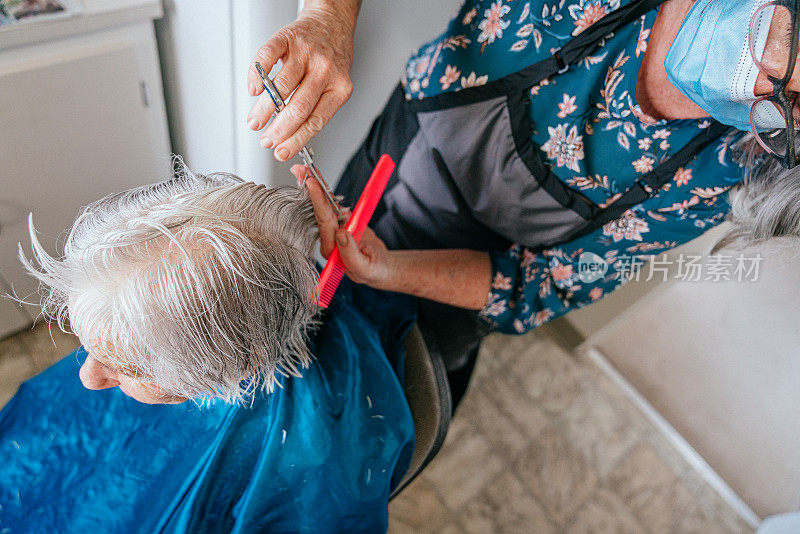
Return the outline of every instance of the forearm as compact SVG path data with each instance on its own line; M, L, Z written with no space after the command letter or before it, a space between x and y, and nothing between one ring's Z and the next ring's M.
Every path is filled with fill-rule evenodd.
M488 253L463 249L451 250L398 250L389 252L389 271L386 282L381 289L404 293L458 307L477 310L484 307L491 287L491 263Z
M332 16L346 22L352 33L354 33L358 15L362 0L306 0L303 7L303 11L308 10L315 10L320 9L326 11Z

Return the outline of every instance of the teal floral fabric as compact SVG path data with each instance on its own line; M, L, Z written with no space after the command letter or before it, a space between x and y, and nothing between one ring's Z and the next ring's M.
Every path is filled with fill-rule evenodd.
M493 275L492 290L480 315L495 329L509 333L522 333L574 309L595 302L632 277L634 264L695 238L723 220L729 209L726 192L743 178L735 147L744 133L736 131L714 143L683 168L657 194L591 234L551 248L534 250L515 244L508 251L491 253ZM540 156L558 178L600 206L610 206L637 179L673 155L710 124L710 120L656 120L643 113L636 101L637 77L657 13L656 9L604 39L590 55L566 71L530 88L531 97L530 112L534 126L531 139L540 147ZM443 34L418 50L407 64L401 78L407 99L418 99L487 83L522 69L546 57L625 2L618 0L529 1L467 0ZM602 277L581 276L580 263L593 264Z

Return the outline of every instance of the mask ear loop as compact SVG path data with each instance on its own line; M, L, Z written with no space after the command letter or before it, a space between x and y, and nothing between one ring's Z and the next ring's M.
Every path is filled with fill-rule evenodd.
M765 143L758 132L755 120L755 112L756 106L765 101L771 102L769 97L761 97L752 104L750 112L750 120L751 130L758 144L770 155L778 159L783 159L783 157L778 154Z

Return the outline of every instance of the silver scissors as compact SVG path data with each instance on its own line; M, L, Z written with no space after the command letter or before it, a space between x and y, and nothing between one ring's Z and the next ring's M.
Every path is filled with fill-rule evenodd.
M300 150L299 154L305 164L309 169L312 175L322 188L327 199L333 207L337 216L341 216L342 210L336 201L328 185L319 172L314 162L312 153L306 145ZM255 66L260 76L265 89L273 102L278 114L285 107L285 103L276 87L259 62L255 62Z

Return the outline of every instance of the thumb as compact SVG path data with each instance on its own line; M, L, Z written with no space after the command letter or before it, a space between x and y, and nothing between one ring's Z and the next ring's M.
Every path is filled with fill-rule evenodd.
M340 256L347 269L348 274L352 275L351 278L363 278L368 274L369 266L369 258L362 253L354 237L346 229L340 229L336 231L335 239L338 246Z

